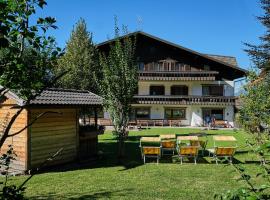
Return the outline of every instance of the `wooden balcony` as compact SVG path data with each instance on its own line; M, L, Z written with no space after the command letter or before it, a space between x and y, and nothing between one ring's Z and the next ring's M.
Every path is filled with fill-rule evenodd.
M151 95L138 95L134 96L134 103L137 104L155 104L184 105L235 105L235 99L238 97L230 96L192 96L190 95L186 96L182 96L174 95L176 96L170 95L161 95L157 96Z
M165 81L163 80L176 81L213 81L215 80L215 76L220 72L214 71L138 71L138 74L139 80L147 80L156 81L160 80Z

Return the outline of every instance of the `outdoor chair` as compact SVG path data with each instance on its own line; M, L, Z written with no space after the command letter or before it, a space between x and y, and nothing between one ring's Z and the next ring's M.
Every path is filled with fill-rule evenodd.
M171 128L172 126L176 126L180 127L181 125L181 120L172 120L174 119L170 120L170 124Z
M164 121L162 120L154 120L154 126L164 126Z
M143 146L142 149L142 153L144 164L146 163L146 157L152 158L156 158L157 160L157 165L159 162L159 160L161 156L161 151L160 147L147 146Z
M148 128L149 125L148 120L137 120L137 125L141 128L146 126Z
M218 158L229 158L229 161L232 165L232 160L235 153L236 149L235 147L216 147L213 149L208 149L209 153L209 156L211 152L212 154L214 159L215 159L217 165L218 163Z
M198 151L199 147L197 146L180 146L178 150L178 154L181 162L181 166L183 162L183 158L187 157L188 158L194 158L194 163L197 164Z
M174 134L164 134L166 135L161 135L159 136L161 141L161 151L162 155L174 155L176 148L176 135ZM163 153L166 151L170 151L173 153L171 154L167 154Z
M151 158L155 158L157 159L157 163L159 163L159 160L161 156L161 150L160 141L160 137L141 137L140 142L141 155L144 162L145 164L147 156L148 157Z

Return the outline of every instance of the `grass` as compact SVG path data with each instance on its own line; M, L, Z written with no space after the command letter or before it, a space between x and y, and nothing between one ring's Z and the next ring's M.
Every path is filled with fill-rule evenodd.
M224 164L215 165L210 158L206 158L200 159L198 164L188 163L181 165L177 162L173 163L170 157L163 159L159 165L152 163L143 164L140 158L139 141L140 136L166 134L171 133L182 134L200 132L202 131L197 129L162 128L154 128L140 131L130 131L129 138L126 142L126 158L124 164L118 164L116 157L117 145L116 141L109 131L99 137L99 148L103 153L102 159L93 165L87 166L83 169L78 167L71 168L62 172L50 172L41 174L34 176L27 185L26 196L30 199L129 199L213 199L215 194L244 185L244 183L236 181L238 175L231 166ZM208 147L213 146L212 135L216 134L229 135L234 135L238 141L238 151L235 162L243 163L254 160L253 155L246 153L245 140L249 137L242 131L237 131L220 130L216 131L207 131L209 143ZM20 177L12 177L10 183L20 183L26 178L22 176ZM245 164L248 170L253 171L258 171L258 167L254 164ZM257 178L256 181L261 181Z

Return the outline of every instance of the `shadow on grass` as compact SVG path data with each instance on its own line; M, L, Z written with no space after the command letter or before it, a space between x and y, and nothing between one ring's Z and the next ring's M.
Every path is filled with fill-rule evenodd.
M109 199L113 197L113 196L117 196L121 197L125 196L125 194L133 191L133 189L126 189L124 190L106 191L102 191L102 190L99 192L86 194L78 195L72 193L68 194L65 194L65 196L49 193L51 194L42 195L32 196L28 198L29 200L44 199L60 199L77 200L85 200L92 199L90 200L103 199Z
M139 140L141 136L129 136L125 143L125 152L126 156L120 162L117 158L118 144L115 139L104 139L98 144L98 148L101 153L95 160L75 162L48 168L41 172L60 172L77 170L82 169L100 168L115 167L120 166L124 168L119 171L132 169L137 167L143 165L143 162L141 156L141 151L139 147ZM214 160L208 156L209 152L205 151L203 156L201 156L201 152L199 153L198 164L213 163ZM179 159L176 152L174 156L162 156L160 163L178 163ZM201 133L194 133L180 134L185 135L196 134L200 134L205 135L202 131ZM242 162L234 158L234 163L242 163ZM247 152L245 151L241 152L236 153L243 154ZM195 161L191 158L189 161L191 163ZM156 161L150 159L149 162L154 162ZM154 134L150 136L159 136ZM210 135L215 135L214 133Z
M61 172L78 170L83 169L89 169L100 168L113 167L122 166L126 170L137 167L143 164L142 160L141 159L141 155L139 146L139 142L134 142L126 141L125 144L125 152L126 156L119 162L118 157L117 159L118 144L115 140L110 141L112 142L100 142L98 148L101 153L102 151L102 154L98 156L94 159L88 160L75 161L70 163L47 167L40 171L39 173L50 172Z

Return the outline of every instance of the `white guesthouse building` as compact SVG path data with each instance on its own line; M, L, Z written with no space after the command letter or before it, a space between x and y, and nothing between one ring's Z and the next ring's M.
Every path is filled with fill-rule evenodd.
M208 115L215 116L216 120L224 121L231 126L234 127L235 105L235 101L237 97L234 96L234 80L245 76L246 71L238 67L235 57L203 54L172 43L143 32L135 32L123 37L134 37L136 34L136 55L138 62L138 78L139 78L137 94L134 95L133 110L131 117L136 123L141 120L148 121L151 125L151 121L159 121L163 120L166 126L166 121L173 120L179 120L181 126L201 126L205 125L205 117ZM113 39L97 45L100 51L108 52L111 44L113 44Z

